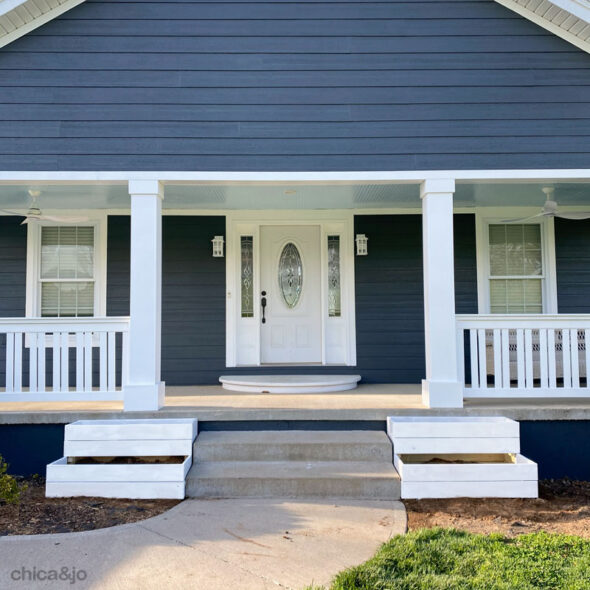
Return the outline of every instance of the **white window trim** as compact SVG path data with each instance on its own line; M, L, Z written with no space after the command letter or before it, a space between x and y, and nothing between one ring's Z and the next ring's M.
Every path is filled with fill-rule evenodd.
M490 270L489 259L489 225L499 223L508 218L516 218L532 216L538 214L539 208L476 208L476 235L477 269L478 309L479 314L490 314L489 275ZM544 277L542 280L543 314L558 314L554 219L550 217L541 217L526 222L526 223L540 225L541 231L542 260Z
M41 318L39 281L40 267L41 241L41 227L52 226L61 226L70 227L74 226L94 227L95 252L94 301L94 317L106 317L107 252L107 213L94 211L77 211L76 213L89 217L87 221L78 223L65 223L42 221L27 224L27 253L26 276L26 298L25 313L26 317ZM57 215L61 212L56 211L52 213Z

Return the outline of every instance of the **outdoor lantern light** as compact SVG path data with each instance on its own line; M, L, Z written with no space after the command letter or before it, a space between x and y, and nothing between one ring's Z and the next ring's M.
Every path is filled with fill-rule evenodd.
M364 234L357 234L355 239L356 243L356 252L357 256L366 256L368 253L368 237Z
M221 235L216 235L212 240L212 257L224 257L224 237Z

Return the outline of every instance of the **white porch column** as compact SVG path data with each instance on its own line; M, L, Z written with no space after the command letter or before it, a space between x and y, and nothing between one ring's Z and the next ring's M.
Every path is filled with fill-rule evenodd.
M422 396L424 404L430 407L462 407L463 403L462 385L458 379L458 366L455 313L454 256L453 247L453 196L455 188L454 179L442 178L425 180L421 186L421 194L423 214L423 246L426 376L422 384Z
M162 212L163 187L159 181L132 181L128 182L131 201L131 253L130 276L130 318L128 380L124 393L124 410L156 410L164 405L164 384L161 380L161 316Z

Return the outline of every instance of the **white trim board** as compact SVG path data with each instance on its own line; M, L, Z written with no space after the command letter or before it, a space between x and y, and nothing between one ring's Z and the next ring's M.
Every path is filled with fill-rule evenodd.
M489 252L488 225L495 223L499 223L508 217L515 218L531 216L538 213L539 207L511 207L507 208L487 207L475 208L476 222L476 249L477 273L478 313L483 314L490 314L489 289ZM550 216L529 221L525 223L537 224L541 226L542 251L544 272L543 285L543 314L558 313L557 293L557 277L556 266L554 220Z
M40 317L40 299L39 278L41 251L40 253L41 227L46 226L93 226L95 230L95 245L94 249L95 255L95 273L94 314L96 318L106 316L107 263L107 213L99 210L87 210L83 212L89 216L88 221L73 224L71 223L63 224L45 221L27 224L26 278L26 288L25 317Z
M590 168L581 169L460 170L402 171L353 171L335 172L331 171L319 172L248 172L166 171L0 171L0 184L28 184L35 183L60 184L67 183L78 184L125 183L131 180L157 180L164 183L234 184L265 184L288 185L296 183L305 184L321 184L412 183L417 184L428 179L455 179L458 183L463 181L482 182L531 181L548 182L564 180L590 182Z

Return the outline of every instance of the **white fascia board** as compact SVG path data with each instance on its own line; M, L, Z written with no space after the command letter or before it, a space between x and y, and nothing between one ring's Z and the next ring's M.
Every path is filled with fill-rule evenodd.
M485 170L388 171L264 172L182 171L0 171L0 185L41 183L52 184L123 184L129 181L154 180L170 184L214 184L218 185L235 184L275 184L279 185L296 183L303 184L375 184L406 183L415 184L430 179L454 179L459 182L492 182L569 181L590 182L590 168L586 169L533 169Z
M0 48L7 45L59 16L85 1L86 0L67 0L63 3L22 26L7 34L0 37ZM0 16L20 6L26 6L27 1L11 0L0 0ZM6 2L8 7L9 5L16 4L9 10L2 13L2 4Z
M532 11L514 0L494 0L497 2L527 19L551 32L590 54L590 42L584 40ZM587 2L571 0L562 0L556 1L554 0L550 3L560 9L565 10L574 16L590 24L590 9Z

